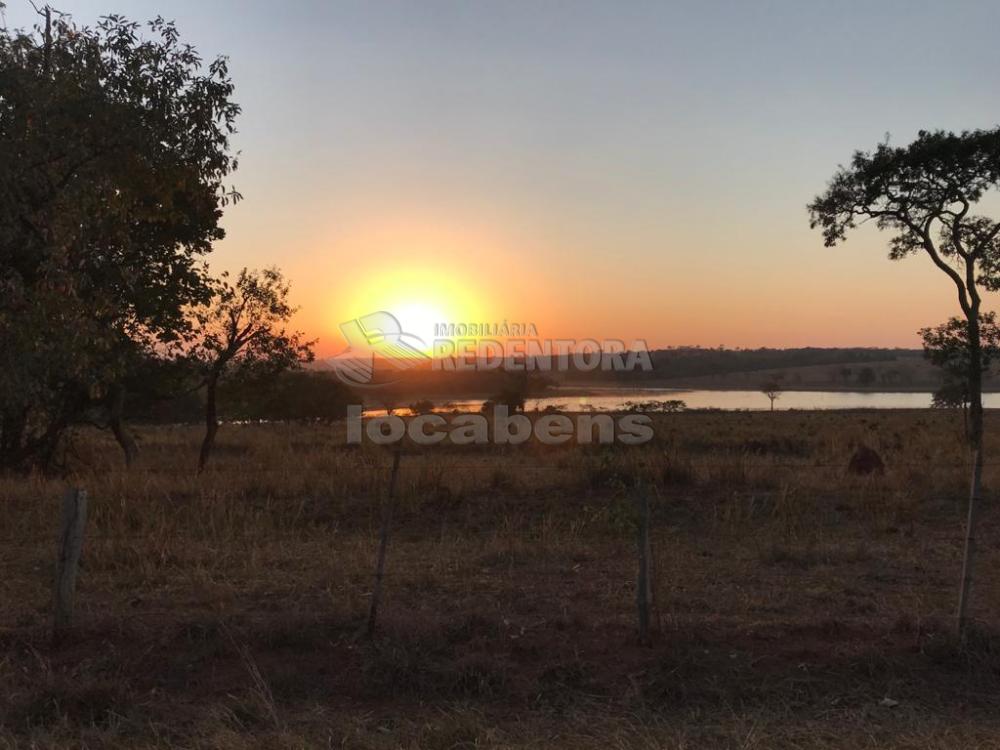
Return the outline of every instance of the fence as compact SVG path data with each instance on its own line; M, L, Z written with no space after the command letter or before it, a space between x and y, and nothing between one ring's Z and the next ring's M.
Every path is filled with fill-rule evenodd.
M58 640L72 628L79 566L85 544L88 504L87 491L74 487L64 495L56 552L56 571L53 589L53 637ZM653 606L654 576L650 498L658 489L640 484L628 490L635 504L636 560L636 630L641 643L650 643L650 613ZM401 475L428 467L416 457L407 456L402 460L397 450L389 467L379 462L365 467L377 472L386 472L387 483L373 577L373 590L367 628L368 635L374 634L384 577L397 484ZM767 463L768 468L782 467L800 470L822 468L844 471L844 464L798 462ZM543 471L566 471L573 468L545 463L515 462L513 468ZM36 546L42 540L12 536L1 542L8 548ZM467 471L496 469L495 465L480 463L449 463L447 469L458 468ZM88 539L113 541L127 538L140 539L144 536L138 533L133 536L91 532ZM253 474L263 476L286 473L279 468L253 470ZM895 463L893 468L903 467L926 468L925 462ZM715 462L691 462L693 466L708 467L731 466ZM778 495L774 492L757 491L746 494L761 498ZM948 467L958 472L972 466L961 463ZM939 499L948 502L957 502L963 498L957 496ZM953 540L957 545L961 540L956 526ZM290 533L289 538L300 536Z

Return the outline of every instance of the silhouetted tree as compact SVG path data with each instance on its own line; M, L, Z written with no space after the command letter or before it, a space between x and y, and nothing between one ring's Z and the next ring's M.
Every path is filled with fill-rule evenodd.
M932 397L931 407L937 409L961 409L963 425L963 434L968 438L969 427L968 422L968 415L969 393L967 380L958 380L946 375L941 385L933 392Z
M939 408L962 408L967 437L969 437L967 412L970 399L970 369L972 365L972 358L968 335L968 327L963 319L952 317L947 322L935 327L922 328L919 332L923 341L924 355L930 362L942 369L944 375L942 384L933 395L932 405ZM984 374L1000 352L1000 330L993 312L981 313L979 327L981 347L980 368Z
M289 332L284 328L295 311L288 301L289 287L278 269L271 268L261 271L242 270L233 284L226 273L217 283L215 295L211 303L195 313L199 337L193 357L203 373L205 392L205 415L206 431L199 457L199 471L203 470L210 455L219 426L217 396L219 383L225 378L258 379L276 375L313 359L312 341L304 341L300 332Z
M961 408L965 415L969 402L968 381L959 381L946 377L939 388L932 395L932 408Z
M126 412L133 417L148 417L151 411L157 411L156 403L162 412L166 404L172 404L175 409L181 405L181 412L169 417L171 421L184 421L183 407L190 404L197 388L196 375L184 359L177 356L166 356L162 353L137 351L125 369L120 380L109 385L101 398L93 400L87 411L89 423L110 431L121 448L126 466L130 466L139 455L139 446L125 420Z
M969 438L974 454L962 580L957 618L959 631L964 630L967 598L973 567L976 512L980 496L983 459L983 429L981 320L982 290L1000 286L1000 221L972 213L986 192L1000 185L1000 129L960 133L920 131L916 140L904 148L882 143L869 153L856 151L849 166L839 168L825 192L808 205L812 226L821 228L827 246L837 245L859 222L873 220L880 229L891 231L889 258L898 259L921 252L952 281L965 322L969 362Z
M421 399L409 405L410 412L416 415L431 414L434 410L434 404L432 401L425 399Z
M94 27L79 27L46 9L44 27L30 32L0 29L0 468L50 464L65 428L103 403L128 456L135 448L123 431L121 405L128 378L147 354L173 346L186 332L185 310L211 296L201 258L224 233L219 225L222 207L239 196L223 183L237 164L228 147L239 107L230 100L233 90L224 58L204 64L194 49L181 42L174 25L157 18L141 35L139 26L118 16L105 17Z
M329 374L304 371L293 371L284 373L275 378L261 379L234 379L220 383L218 397L220 418L224 419L301 421L312 422L329 422L343 419L346 415L348 406L353 400L351 391L337 379Z
M770 410L774 412L774 402L783 394L783 385L776 379L770 379L761 384L760 390L770 401Z
M523 372L519 373L507 373L503 380L503 384L497 393L490 397L487 403L491 406L506 406L511 413L525 410L526 401L529 397L536 396L543 392L549 385L548 379L535 373Z

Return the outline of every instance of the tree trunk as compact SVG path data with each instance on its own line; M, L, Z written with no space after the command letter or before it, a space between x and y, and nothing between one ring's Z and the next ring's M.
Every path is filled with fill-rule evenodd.
M132 465L138 455L138 447L133 437L125 425L123 420L125 393L124 387L118 386L112 391L108 407L108 424L116 440L122 449L127 467Z
M217 406L216 400L218 380L218 374L211 374L206 383L206 398L205 411L206 431L200 451L198 470L199 474L203 471L210 455L218 431Z
M969 393L970 397L968 434L972 457L972 472L966 528L965 545L957 617L957 627L959 635L964 635L966 629L968 602L974 570L976 521L981 492L981 481L983 462L983 415L982 392L982 360L978 308L974 308L968 320L969 358Z
M0 424L0 468L9 469L15 468L21 459L21 451L27 426L28 409L23 409L17 412L4 412Z
M70 417L78 407L78 404L70 404L68 399L63 404L58 414L49 424L45 431L38 439L34 441L27 455L29 460L33 462L35 466L45 471L51 470L55 462L56 454L61 442L62 437L70 423Z

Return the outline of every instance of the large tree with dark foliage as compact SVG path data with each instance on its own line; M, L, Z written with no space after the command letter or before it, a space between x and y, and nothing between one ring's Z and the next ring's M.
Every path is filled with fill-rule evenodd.
M224 183L236 165L229 141L239 109L231 100L233 89L223 57L204 65L196 50L181 42L175 26L158 18L143 28L118 16L105 17L94 29L75 26L68 18L45 11L43 23L31 31L0 29L0 468L46 465L52 460L65 428L98 403L121 404L121 391L136 363L164 353L188 332L187 309L210 298L211 286L201 259L223 235L219 222L223 206L240 196Z
M883 142L870 152L856 152L849 165L840 167L826 190L808 206L812 226L821 228L827 246L834 246L861 222L872 220L879 229L892 232L889 254L893 260L922 253L950 280L960 308L965 329L969 399L969 436L973 464L964 561L958 609L958 630L964 630L969 589L973 569L976 511L980 496L983 459L983 417L982 394L983 353L982 336L982 292L1000 285L1000 220L975 212L983 196L1000 185L1000 130L962 132L921 132L909 146L895 147Z

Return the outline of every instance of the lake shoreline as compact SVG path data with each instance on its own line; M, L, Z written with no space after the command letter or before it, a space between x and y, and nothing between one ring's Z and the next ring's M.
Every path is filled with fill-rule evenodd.
M563 384L552 386L546 391L546 395L554 394L595 395L642 393L659 393L701 391L725 391L760 392L760 388L740 385L690 383L678 384L672 382L668 384L644 385L638 386ZM781 388L782 393L805 392L826 392L866 394L893 393L907 394L912 393L932 393L934 389L924 386L902 387L904 386L870 388L825 386L820 385L795 385ZM1000 387L984 388L983 393L1000 393Z

